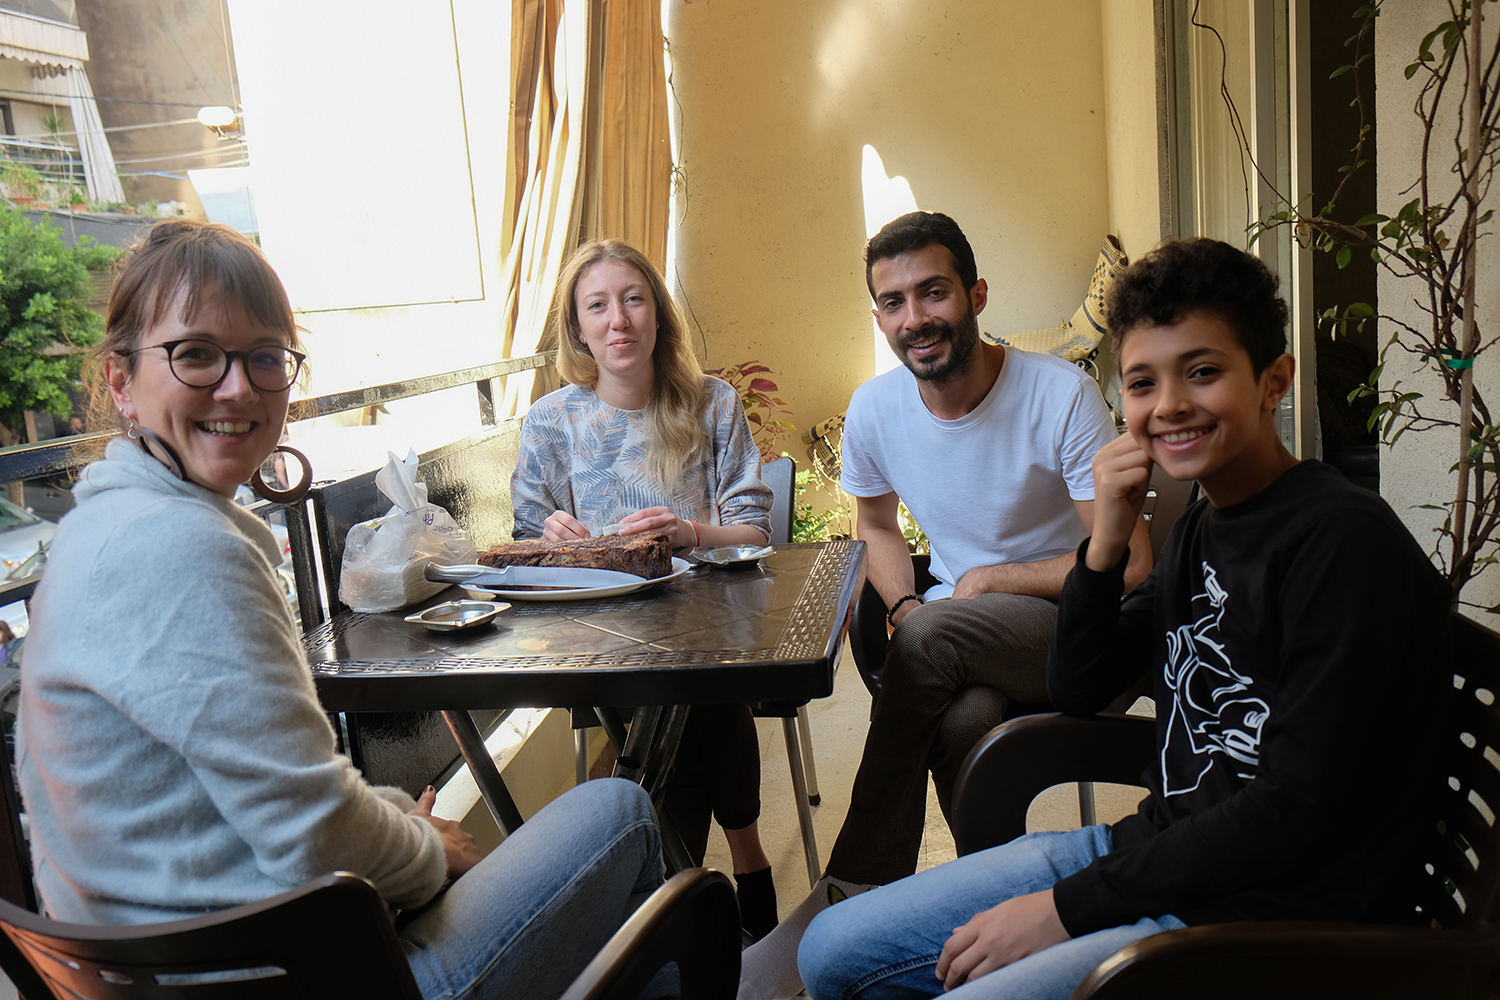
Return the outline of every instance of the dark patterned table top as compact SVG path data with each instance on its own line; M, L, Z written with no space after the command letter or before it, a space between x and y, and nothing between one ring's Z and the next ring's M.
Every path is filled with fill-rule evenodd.
M669 584L625 596L592 601L517 602L490 627L438 633L402 619L418 608L385 614L342 613L303 636L321 701L331 711L405 711L470 708L779 701L801 702L831 694L834 668L864 551L862 541L783 545L751 570L723 570L701 564ZM463 596L455 588L437 596L421 607Z

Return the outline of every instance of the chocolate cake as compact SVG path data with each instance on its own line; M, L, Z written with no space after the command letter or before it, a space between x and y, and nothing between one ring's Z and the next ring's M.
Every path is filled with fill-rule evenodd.
M478 563L488 566L520 565L524 566L579 567L613 570L633 574L646 579L654 579L671 574L671 536L663 533L649 535L607 536L560 542L528 540L499 544L479 556Z

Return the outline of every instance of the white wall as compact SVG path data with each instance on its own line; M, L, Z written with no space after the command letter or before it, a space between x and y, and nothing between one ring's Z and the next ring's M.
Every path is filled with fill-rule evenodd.
M1421 131L1412 108L1419 80L1406 81L1403 68L1414 60L1419 40L1428 30L1448 19L1447 4L1437 0L1383 6L1376 36L1378 168L1378 207L1388 215L1414 195L1408 191L1419 170ZM1382 450L1381 491L1424 547L1432 549L1443 514L1417 509L1417 505L1453 502L1457 478L1446 471L1458 458L1457 434L1443 428L1404 435L1393 450ZM1477 320L1481 331L1493 338L1500 327L1500 296L1497 292L1497 248L1492 238L1480 243ZM1399 378L1405 390L1425 392L1429 404L1442 394L1441 382L1416 355L1392 349L1381 381L1386 388ZM1379 288L1380 309L1416 326L1425 325L1425 317L1410 305L1418 286L1381 273ZM1475 383L1493 408L1500 404L1500 358L1492 352L1475 362ZM1431 167L1436 198L1450 180L1453 157L1452 128L1433 144ZM1493 606L1500 598L1500 576L1492 567L1465 590L1464 600ZM1488 11L1483 33L1492 40L1500 29L1500 17ZM1432 406L1433 413L1456 416L1457 407ZM1385 326L1378 337L1383 345L1393 331Z

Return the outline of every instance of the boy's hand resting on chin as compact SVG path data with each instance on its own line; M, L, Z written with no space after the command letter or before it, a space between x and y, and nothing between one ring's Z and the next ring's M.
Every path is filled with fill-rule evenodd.
M1137 526L1146 499L1153 463L1128 432L1099 450L1091 461L1095 488L1092 532L1086 559L1087 566L1097 572L1109 571L1120 561Z

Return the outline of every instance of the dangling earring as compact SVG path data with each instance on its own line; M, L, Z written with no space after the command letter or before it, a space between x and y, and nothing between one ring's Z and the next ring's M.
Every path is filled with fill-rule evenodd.
M302 467L304 475L298 484L286 490L275 490L265 483L258 468L249 481L250 488L260 498L274 503L289 504L300 502L309 492L313 479L310 462L300 451L285 445L278 445L271 453L282 452L297 458Z
M136 440L138 437L138 431L137 426L133 418L126 417L127 423L126 436L131 440Z
M144 426L137 426L132 420L127 434L137 441L145 453L163 464L179 480L188 481L180 459L176 452L154 432Z

